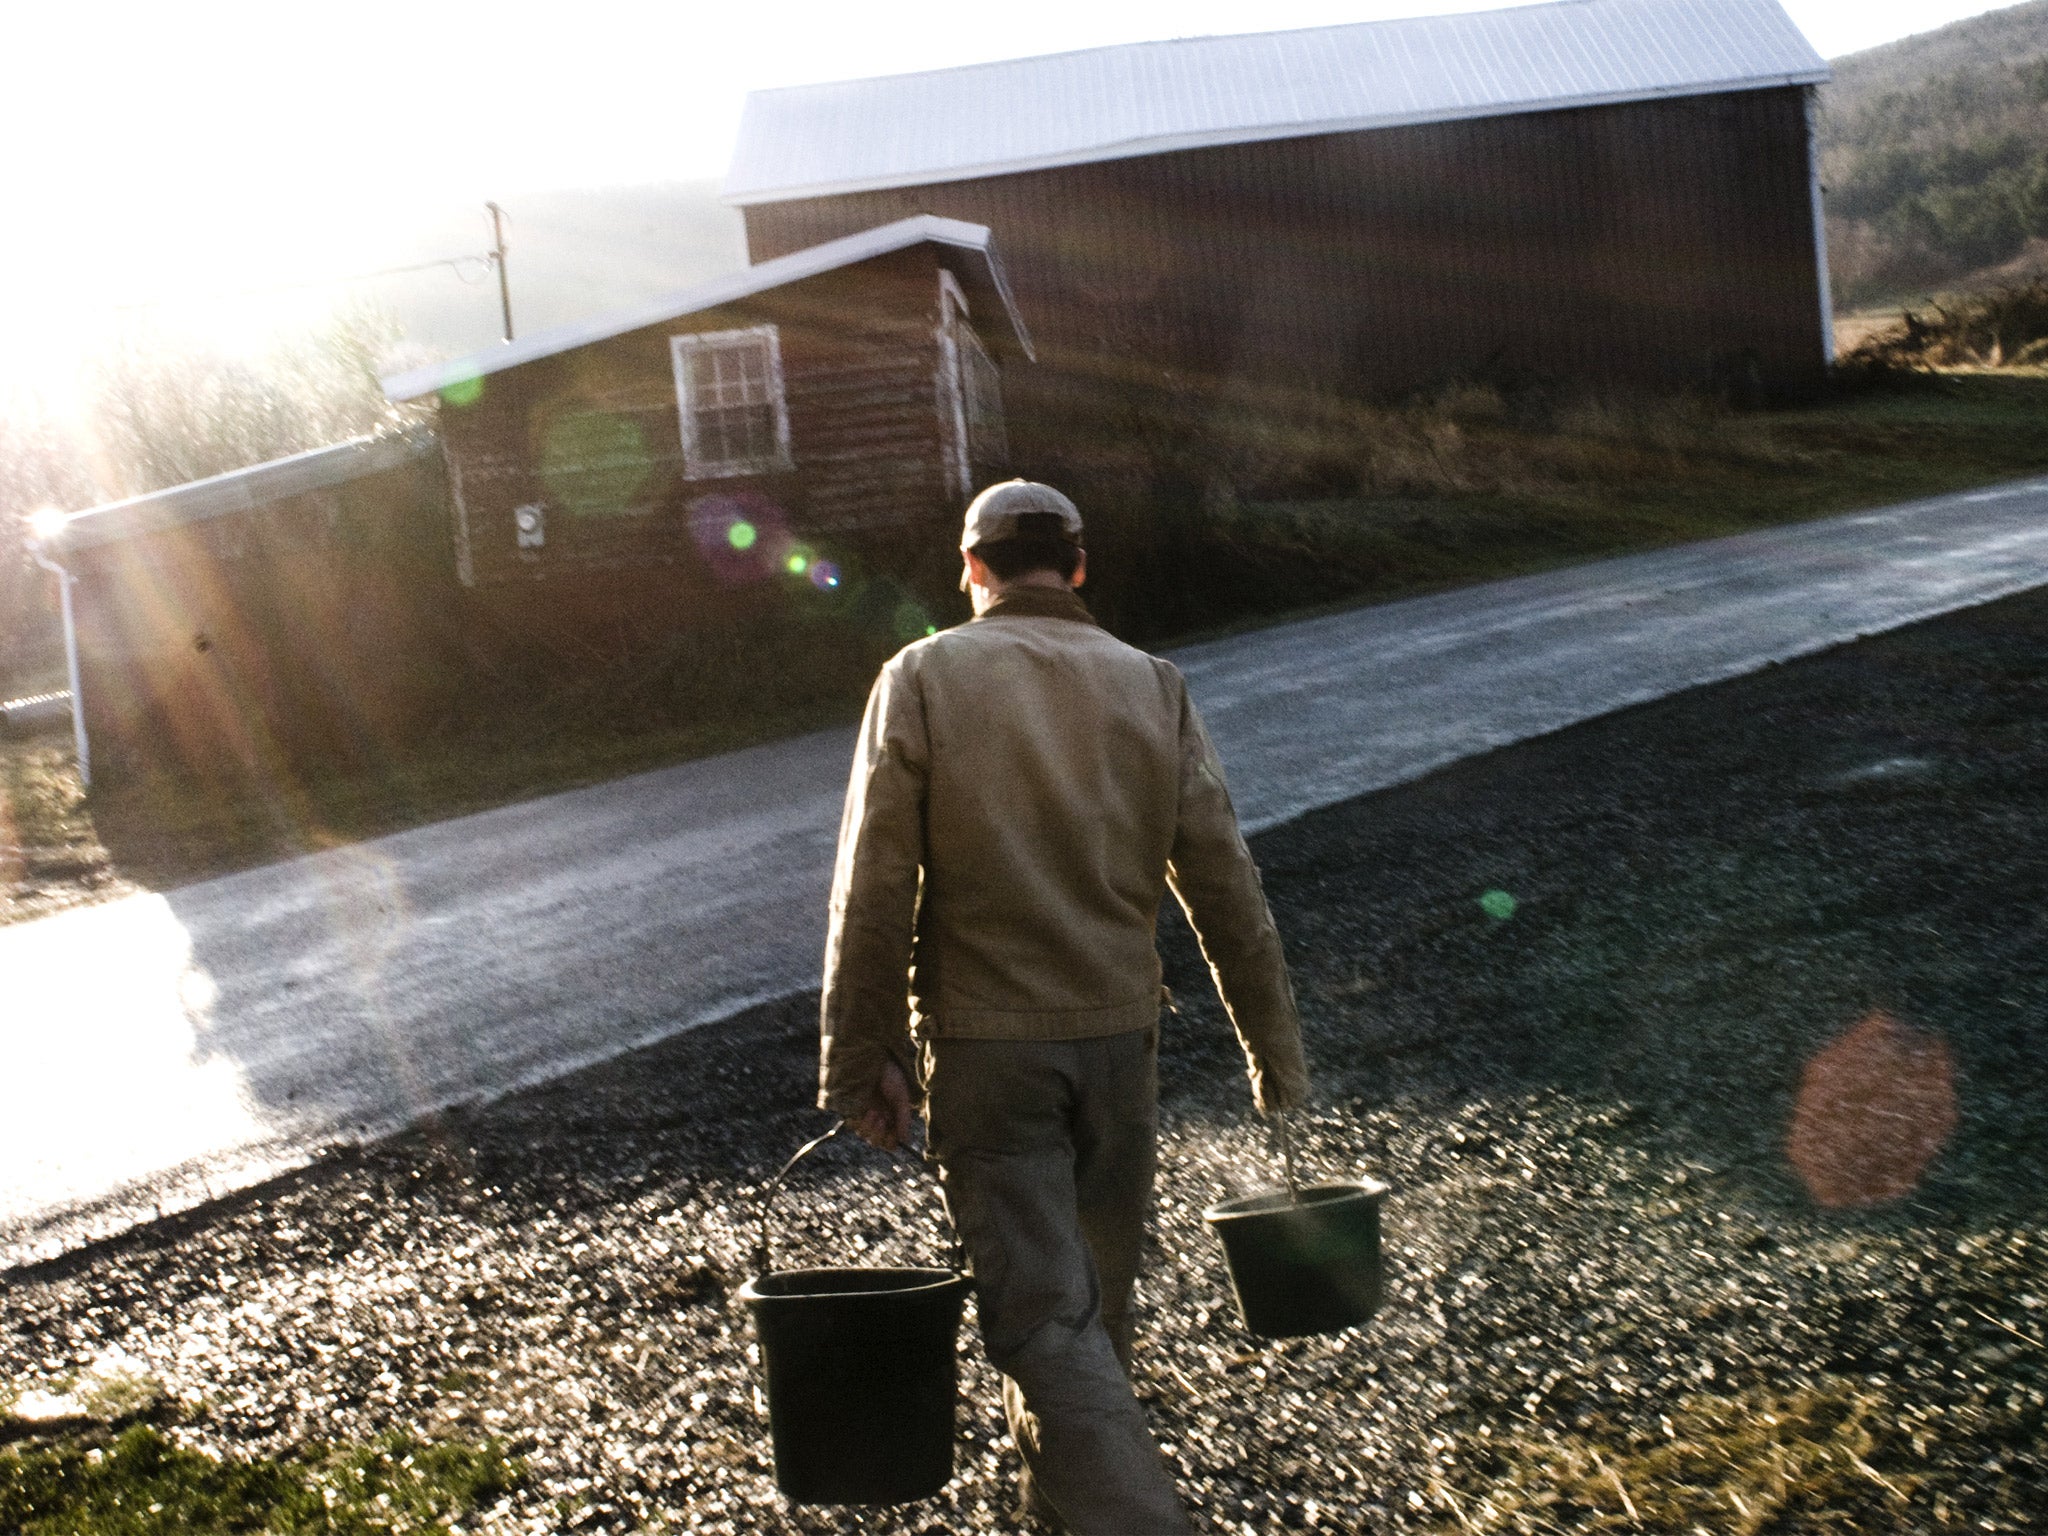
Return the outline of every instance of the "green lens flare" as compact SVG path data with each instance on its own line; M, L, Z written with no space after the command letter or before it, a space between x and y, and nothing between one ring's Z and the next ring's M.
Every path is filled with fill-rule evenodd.
M736 521L730 527L727 534L728 541L735 550L744 551L752 548L758 537L757 531L753 525L744 521Z
M539 474L548 499L578 515L601 516L626 515L646 510L654 464L642 429L627 417L612 412L572 409L553 417L541 428Z
M924 608L913 600L906 600L898 605L892 616L892 628L897 639L905 643L933 632L929 615Z
M809 561L803 554L791 554L786 560L786 568L792 575L803 575L808 568Z
M485 388L484 380L480 375L450 383L439 392L441 400L450 406L463 407L472 404L482 396Z
M1514 916L1518 903L1510 893L1499 889L1489 889L1478 898L1478 903L1488 916L1497 921L1504 921Z

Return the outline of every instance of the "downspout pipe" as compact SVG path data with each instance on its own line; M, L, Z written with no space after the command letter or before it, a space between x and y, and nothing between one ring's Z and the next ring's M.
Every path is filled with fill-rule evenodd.
M76 756L82 786L88 790L91 786L90 752L82 706L82 694L72 588L77 580L66 568L46 555L41 538L32 538L28 543L28 552L37 565L56 576L59 584L62 625L68 674Z

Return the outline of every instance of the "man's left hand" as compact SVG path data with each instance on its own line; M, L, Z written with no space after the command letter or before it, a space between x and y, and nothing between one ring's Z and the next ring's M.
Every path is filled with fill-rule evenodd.
M884 1151L892 1150L909 1140L912 1109L910 1085L900 1066L891 1058L885 1061L874 1091L872 1106L859 1117L849 1122L854 1132L871 1146Z

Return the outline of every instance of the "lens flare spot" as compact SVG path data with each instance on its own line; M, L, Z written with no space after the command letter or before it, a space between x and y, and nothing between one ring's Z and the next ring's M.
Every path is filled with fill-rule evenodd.
M626 416L603 411L574 410L548 421L540 435L540 477L550 500L576 514L617 515L643 510L654 467L643 431Z
M809 568L810 561L803 553L798 552L790 554L785 563L787 570L794 575L804 575Z
M440 399L446 404L456 407L465 407L474 403L482 397L485 389L485 379L481 375L451 382L440 391Z
M1816 1203L1834 1208L1872 1205L1911 1193L1952 1132L1957 1120L1957 1098L1949 1049L1943 1038L1908 1028L1881 1011L1872 1013L1814 1055L1805 1066L1787 1140L1787 1154Z
M822 591L830 591L838 589L841 584L841 574L836 565L829 561L817 561L810 567L809 578L813 585Z
M771 579L786 568L789 556L800 548L789 532L785 515L773 500L750 490L705 495L689 503L689 524L691 535L711 571L725 584L735 585Z
M68 514L56 507L44 506L36 509L26 517L30 537L38 543L48 544L56 542L65 530L69 519Z
M934 635L939 631L936 625L928 624L924 632L927 637Z
M914 601L908 600L898 605L892 617L892 628L897 639L906 642L932 632L930 617L923 607Z
M1503 889L1489 889L1478 898L1478 904L1488 917L1496 921L1506 921L1514 916L1518 907L1517 899Z

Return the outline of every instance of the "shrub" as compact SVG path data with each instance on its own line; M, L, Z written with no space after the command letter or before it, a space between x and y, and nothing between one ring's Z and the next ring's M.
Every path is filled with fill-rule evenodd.
M310 331L282 336L256 357L238 356L190 338L154 331L135 332L83 368L77 408L61 409L49 398L24 389L0 400L0 694L49 683L56 677L58 637L53 581L31 564L26 553L23 518L41 506L72 510L163 488L404 424L410 417L384 400L374 364L392 337L389 324L370 311L350 311Z
M375 364L392 339L388 324L371 311L349 311L313 331L280 337L269 349L250 358L174 335L135 332L87 368L84 444L100 472L98 493L103 499L137 495L402 425L412 417L384 399Z

